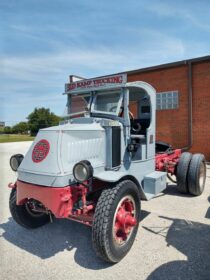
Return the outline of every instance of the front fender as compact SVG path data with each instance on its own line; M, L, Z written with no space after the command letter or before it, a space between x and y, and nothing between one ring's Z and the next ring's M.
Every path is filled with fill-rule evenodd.
M132 180L139 188L141 199L146 200L148 200L149 199L144 191L142 186L135 177L131 176L128 172L124 171L117 171L119 172L113 171L105 171L101 172L96 175L94 175L94 177L102 181L107 182L114 183L126 179L124 180L128 179Z

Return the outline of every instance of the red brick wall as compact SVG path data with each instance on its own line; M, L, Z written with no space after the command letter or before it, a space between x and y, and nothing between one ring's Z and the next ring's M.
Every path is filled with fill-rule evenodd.
M159 92L178 90L179 92L179 108L174 110L161 110L157 111L157 130L156 139L165 141L172 144L176 148L181 148L188 145L188 134L189 136L188 126L188 65L182 65L180 66L163 69L159 69L146 72L132 74L128 74L128 81L145 81L149 83ZM210 159L210 62L202 62L192 65L193 73L193 146L191 151L204 153L209 161Z
M205 154L208 161L210 161L210 61L205 62L193 64L193 143L192 152L201 152Z

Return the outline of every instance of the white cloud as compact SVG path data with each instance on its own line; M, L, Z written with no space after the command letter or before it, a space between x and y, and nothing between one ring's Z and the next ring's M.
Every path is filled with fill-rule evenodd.
M97 49L78 49L66 50L66 48L55 53L45 54L33 56L5 56L0 58L3 62L3 67L0 68L0 73L4 78L11 79L12 76L13 81L25 81L33 83L48 84L55 87L58 81L66 79L69 74L88 75L88 73L94 73L94 75L108 74L125 70L144 67L150 65L167 62L171 60L184 57L185 49L183 42L179 39L165 36L162 34L155 31L145 30L145 34L147 34L147 39L141 40L141 33L138 37L138 31L134 30L132 31L136 33L138 42L128 48L115 49L100 47Z
M0 67L1 91L0 96L4 97L3 102L6 114L6 119L13 123L28 115L32 111L34 107L42 107L40 106L50 107L52 111L58 114L62 113L65 106L66 100L61 94L64 89L64 83L68 81L68 75L73 74L83 76L87 78L97 76L119 72L149 66L166 62L173 57L176 58L184 55L184 47L181 41L174 38L168 37L154 31L144 30L148 37L143 41L141 40L142 36L137 34L138 42L132 47L117 49L100 47L97 49L76 49L68 50L63 45L63 50L48 54L29 56L5 56L0 58L3 62L3 67ZM14 116L8 116L8 111L18 112L18 120L14 120ZM137 31L133 30L134 34Z
M21 11L18 4L19 13L10 13L3 17L1 30L3 37L3 44L0 50L0 88L0 107L3 102L7 118L15 116L23 117L36 106L50 106L52 110L58 113L65 102L60 94L64 88L64 83L68 81L68 75L73 74L89 78L129 70L205 55L209 52L208 36L210 29L210 18L208 14L208 6L197 1L184 1L179 0L175 2L162 0L142 1L135 0L124 5L120 14L116 15L113 5L107 7L107 3L98 6L94 3L86 5L80 3L75 4L68 16L64 17L66 9L60 6L59 14L57 9L46 6L39 16L40 10L31 10L31 5L23 7ZM0 118L3 112L0 108ZM15 6L10 8L16 11ZM30 7L31 14L27 12ZM118 1L117 6L122 2Z
M175 2L165 3L161 3L159 0L158 2L151 5L149 5L144 9L151 12L152 12L161 17L169 17L173 19L180 20L180 19L186 22L188 22L193 26L201 29L205 31L210 32L210 19L208 13L205 15L206 11L205 6L201 6L199 1L198 0L197 5L192 5L196 3L183 2L182 0L181 5L179 3Z

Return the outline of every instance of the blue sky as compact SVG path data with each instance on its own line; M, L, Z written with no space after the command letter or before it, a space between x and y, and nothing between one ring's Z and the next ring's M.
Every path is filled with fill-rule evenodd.
M148 1L134 0L127 1L113 0L102 1L98 0L29 0L0 0L0 120L6 121L7 125L11 125L25 119L34 108L43 106L49 108L58 115L62 115L66 102L65 97L61 95L64 89L64 83L68 81L68 75L73 74L89 78L96 76L140 68L210 54L210 1L206 0L167 1L153 0Z

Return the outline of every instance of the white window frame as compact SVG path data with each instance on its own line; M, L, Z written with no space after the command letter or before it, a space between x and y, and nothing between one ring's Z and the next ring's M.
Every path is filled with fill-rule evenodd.
M122 106L123 95L122 90L116 90L112 91L100 91L96 92L95 96L94 96L91 108L91 113L102 114L104 114L112 116L118 116L120 111L120 107ZM96 99L98 95L108 94L115 93L115 92L120 93L120 99L119 99L117 107L116 112L110 112L95 110L96 104Z
M179 91L177 90L172 90L174 91L158 92L156 95L156 109L159 110L171 110L178 109L179 107Z

